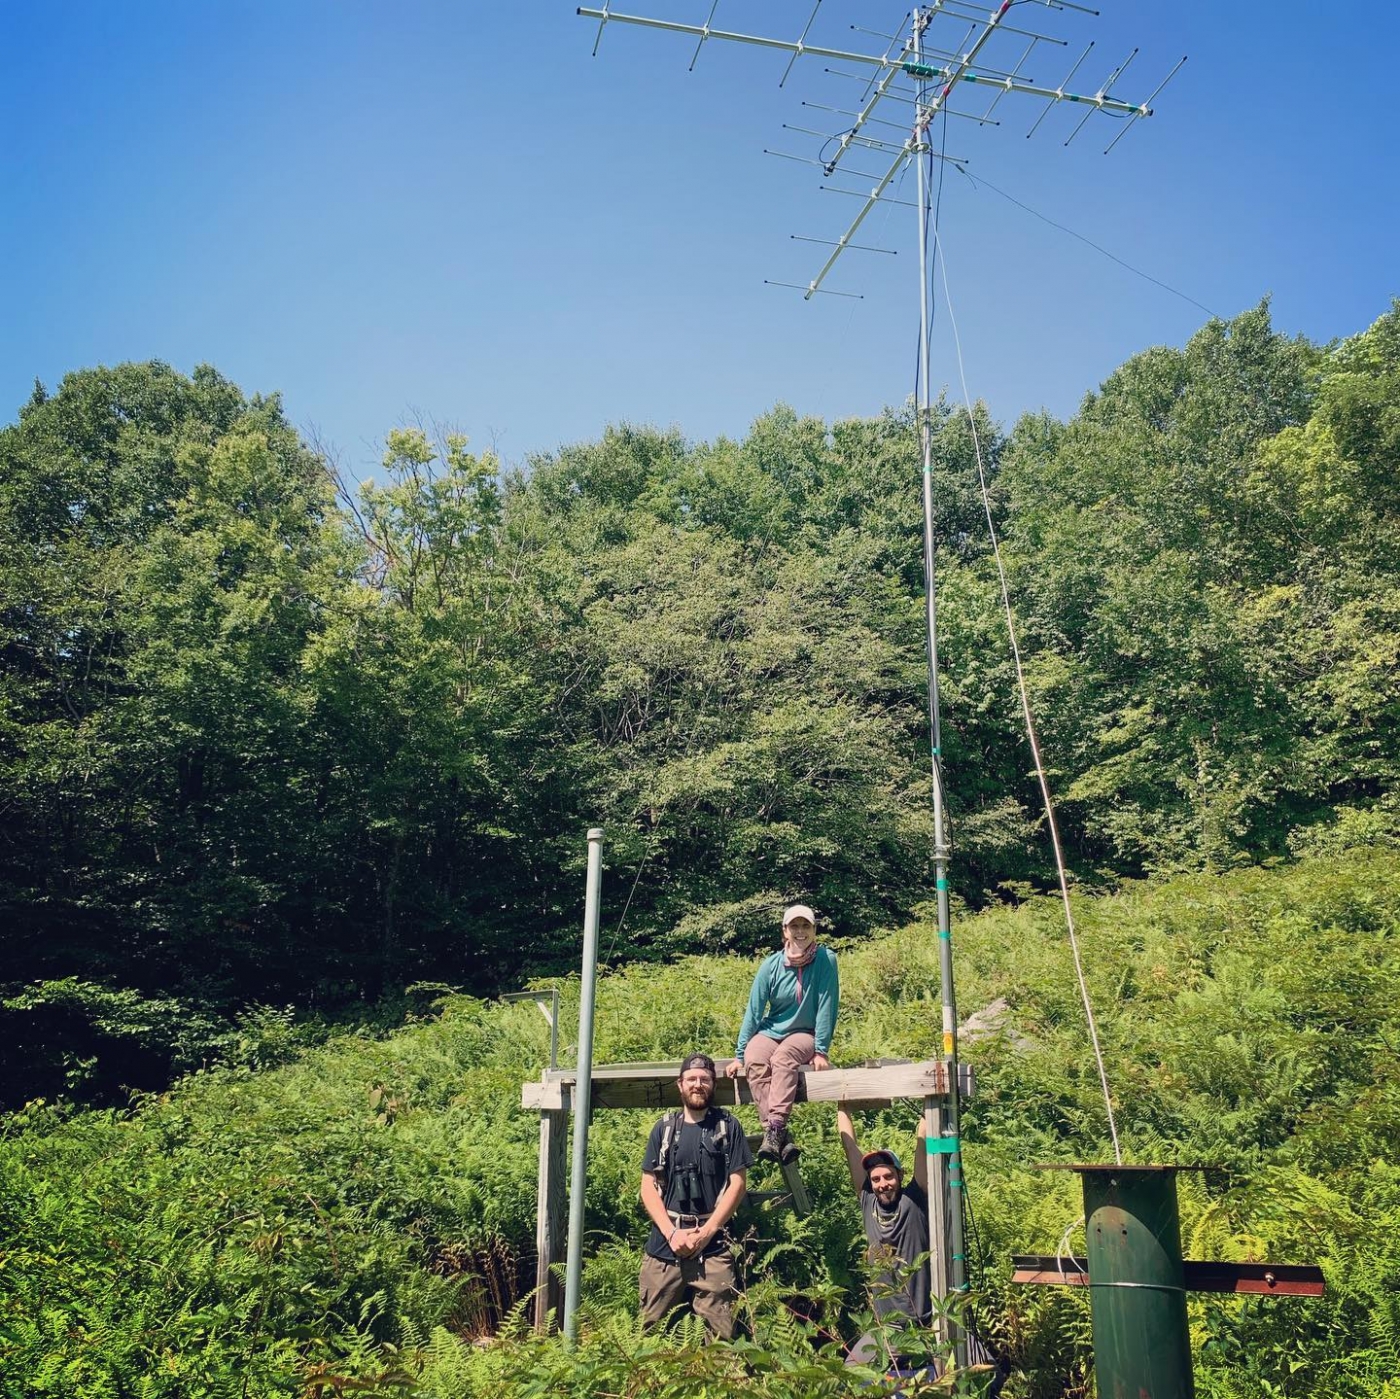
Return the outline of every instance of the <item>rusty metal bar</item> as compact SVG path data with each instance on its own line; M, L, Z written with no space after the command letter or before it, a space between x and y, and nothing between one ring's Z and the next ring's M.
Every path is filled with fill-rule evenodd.
M1249 1262L1237 1263L1195 1260L1184 1260L1183 1265L1183 1283L1186 1291L1283 1296L1322 1296L1326 1290L1322 1269L1315 1266ZM1091 1281L1080 1260L1049 1255L1014 1255L1012 1260L1015 1271L1011 1280L1017 1284L1087 1286Z

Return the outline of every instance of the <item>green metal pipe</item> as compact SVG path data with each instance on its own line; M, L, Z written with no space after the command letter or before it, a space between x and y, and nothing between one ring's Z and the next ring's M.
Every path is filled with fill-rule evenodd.
M1081 1166L1087 1246L1097 1392L1101 1399L1195 1399L1180 1234L1176 1173L1173 1167Z
M589 829L577 1069L577 1077L572 1100L573 1124L572 1170L569 1204L563 1331L571 1346L577 1338L587 1174L587 1146L591 1109L591 1087L597 972L603 829Z

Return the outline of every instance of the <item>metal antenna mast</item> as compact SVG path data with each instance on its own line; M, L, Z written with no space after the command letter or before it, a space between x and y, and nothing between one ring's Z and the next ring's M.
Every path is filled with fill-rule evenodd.
M845 251L890 252L853 241L869 214L880 204L909 204L891 194L891 187L912 161L916 168L920 317L917 408L922 462L923 536L937 921L942 989L942 1041L947 1087L945 1106L928 1105L933 1294L943 1300L966 1293L956 1004L951 946L948 869L951 852L946 812L939 690L930 367L929 167L935 157L928 133L936 118L963 117L979 125L1001 125L991 116L1008 92L1041 99L1046 105L1026 136L1033 136L1051 109L1062 103L1081 105L1085 113L1063 144L1069 145L1097 112L1123 124L1105 150L1106 155L1139 119L1153 115L1151 104L1185 61L1180 60L1144 102L1126 101L1110 94L1138 52L1135 48L1093 93L1071 93L1066 86L1092 53L1092 42L1056 87L1036 83L1023 68L1042 46L1065 47L1066 40L1008 24L1007 13L1018 3L1052 11L1098 15L1098 11L1069 0L1005 0L989 12L972 0L933 0L912 10L906 35L879 35L888 45L880 54L834 48L807 42L824 0L817 0L796 41L719 29L713 23L720 0L712 0L703 25L615 12L606 0L601 8L579 7L577 14L599 21L594 55L609 22L683 34L697 40L690 64L692 70L708 40L723 40L772 50L789 55L779 86L784 85L798 58L813 57L856 66L855 73L827 67L827 74L862 82L865 89L855 110L803 102L804 106L849 119L849 124L832 133L787 127L823 141L816 158L774 151L764 153L817 166L826 180L839 173L873 181L866 192L824 184L827 190L862 198L861 206L839 239L800 239L827 243L832 251L808 283L769 282L801 290L808 301L817 294L855 296L823 285ZM1010 69L993 67L989 62L1003 33L1030 40ZM890 155L889 167L879 176L846 169L845 160L852 151ZM953 109L953 98L990 88L993 100L981 114ZM955 1319L939 1328L953 1343L957 1368L967 1365L966 1337ZM883 113L890 106L912 109L903 121L888 121ZM934 47L930 36L935 24L949 46ZM905 132L902 142L879 136L872 130Z

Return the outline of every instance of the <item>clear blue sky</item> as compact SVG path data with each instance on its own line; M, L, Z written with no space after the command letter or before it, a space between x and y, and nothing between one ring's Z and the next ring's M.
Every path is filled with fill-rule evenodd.
M33 384L91 364L159 357L184 370L209 361L250 391L281 390L293 422L318 431L357 472L372 468L383 432L415 413L462 429L511 460L596 435L613 420L675 424L694 439L738 433L777 400L828 418L872 412L909 394L916 323L913 210L895 208L866 225L897 257L852 254L831 284L866 296L808 302L763 280L807 281L824 251L789 236L837 237L857 202L819 193L816 169L762 156L763 147L812 153L783 123L841 126L800 100L847 106L860 89L804 59L779 92L780 57L714 42L688 75L689 41L612 24L593 59L594 26L556 0L161 2L8 0L0 9L0 420L11 419ZM1098 45L1074 85L1091 90L1135 43L1142 51L1117 92L1141 99L1183 52L1191 57L1156 108L1106 159L1101 150L1117 127L1100 117L1066 150L1071 112L1052 113L1030 142L1031 102L1007 96L996 129L953 122L946 140L976 173L1226 316L1271 293L1278 326L1322 340L1362 330L1400 290L1395 68L1400 20L1391 6L1104 0L1099 20L1019 3L1008 18ZM1066 415L1119 361L1152 343L1182 344L1205 314L951 172L944 187L943 228L971 386L1005 422L1031 406ZM811 0L721 0L715 23L796 37ZM811 40L868 47L847 25L893 28L899 4L826 0ZM620 0L619 8L703 22L709 0ZM1078 48L1037 56L1025 69L1036 80L1058 82ZM933 358L936 382L956 383L945 323Z

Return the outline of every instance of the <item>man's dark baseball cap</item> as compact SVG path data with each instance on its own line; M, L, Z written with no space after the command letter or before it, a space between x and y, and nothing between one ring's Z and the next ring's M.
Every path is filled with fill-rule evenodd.
M686 1057L681 1064L678 1076L682 1075L690 1068L701 1068L708 1071L712 1079L717 1078L715 1062L710 1056L702 1052L695 1052Z
M868 1172L877 1165L887 1165L899 1174L903 1174L903 1168L897 1153L887 1149L878 1149L865 1154L862 1159L862 1166Z

